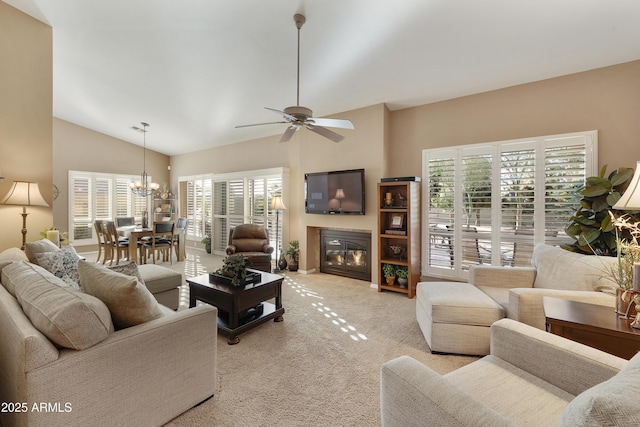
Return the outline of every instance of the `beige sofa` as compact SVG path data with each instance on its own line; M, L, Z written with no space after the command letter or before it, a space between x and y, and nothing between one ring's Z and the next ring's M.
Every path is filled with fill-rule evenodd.
M158 304L150 293L138 279L108 270L103 266L91 263L81 264L80 272L85 290L91 289L91 294L74 289L41 267L24 260L12 261L0 255L0 401L4 405L0 414L0 423L3 427L22 426L83 426L97 423L107 426L137 425L144 426L161 425L214 394L216 384L217 309L207 305L176 312ZM106 278L108 286L98 286L98 281ZM126 322L137 323L127 327Z
M616 262L616 258L590 256L574 253L548 244L538 244L534 250L531 267L505 267L481 265L474 265L469 269L468 283L446 282L419 282L416 291L416 319L432 352L454 353L476 355L486 355L489 351L489 326L504 316L545 330L545 318L541 296L550 296L609 306L615 306L615 284L607 278L607 267Z
M395 427L412 426L564 426L593 426L597 425L622 426L636 425L640 415L640 406L636 403L640 390L640 355L636 355L630 362L510 319L502 319L491 326L491 354L443 376L412 358L403 356L385 363L381 369L380 403L382 425Z

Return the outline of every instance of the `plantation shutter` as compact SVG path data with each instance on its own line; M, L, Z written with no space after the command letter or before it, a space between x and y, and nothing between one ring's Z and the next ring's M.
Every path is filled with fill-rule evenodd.
M71 239L74 241L85 239L90 239L94 235L92 212L91 208L93 201L91 187L91 179L87 177L72 177L72 190L71 197L73 198L72 205L72 226Z
M544 243L555 245L571 242L564 231L580 200L579 190L584 184L586 177L593 175L596 169L597 132L592 131L577 133L471 145L443 149L423 150L424 198L427 202L423 217L428 226L423 228L423 275L464 280L470 266L478 263L507 266L529 266L535 244Z

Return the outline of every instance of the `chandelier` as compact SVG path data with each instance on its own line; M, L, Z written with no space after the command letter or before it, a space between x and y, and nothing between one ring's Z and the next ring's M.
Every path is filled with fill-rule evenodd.
M140 181L129 182L129 186L134 194L142 197L146 197L151 195L160 188L158 183L149 182L148 176L146 172L146 137L147 127L150 125L141 121L142 128L135 126L131 128L137 131L143 133L143 170Z

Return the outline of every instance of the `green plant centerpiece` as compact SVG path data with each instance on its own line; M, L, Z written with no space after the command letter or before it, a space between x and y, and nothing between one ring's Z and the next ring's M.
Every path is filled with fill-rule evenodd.
M297 240L293 240L289 242L289 246L285 253L289 258L289 271L298 271L299 256L300 252L299 241Z
M222 267L214 272L217 274L229 278L230 278L233 286L241 286L243 281L247 275L247 268L250 264L249 260L244 255L231 255L224 258Z
M629 184L634 172L633 168L619 168L605 177L607 165L601 168L599 176L587 178L585 186L579 191L582 196L579 208L570 219L570 223L565 230L566 234L576 240L571 244L561 245L564 249L575 252L608 256L618 256L617 243L621 240L630 240L630 235L628 231L622 230L618 233L613 223L613 217L610 212L617 216L628 212L612 210L612 206L618 201Z

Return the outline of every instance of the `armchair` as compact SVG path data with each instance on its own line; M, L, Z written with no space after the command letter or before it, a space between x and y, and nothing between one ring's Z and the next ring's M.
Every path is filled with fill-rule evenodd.
M443 376L409 356L402 356L385 363L381 369L380 401L382 426L528 426L559 425L563 427L593 425L633 425L640 415L640 407L636 402L640 379L640 354L628 361L623 359L509 319L502 319L491 325L491 354Z
M271 272L271 255L275 249L269 243L269 239L267 231L263 226L252 224L243 224L230 229L228 243L226 250L227 255L241 254L249 259L251 268L268 272Z

